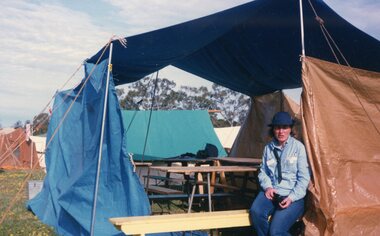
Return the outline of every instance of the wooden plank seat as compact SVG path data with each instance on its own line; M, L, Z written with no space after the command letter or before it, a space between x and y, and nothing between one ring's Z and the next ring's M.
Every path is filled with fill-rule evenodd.
M183 191L170 188L162 187L164 186L151 185L146 188L146 190L148 193L165 194L163 195L176 194L184 194L184 192Z
M149 176L145 175L142 177L145 179L147 178L155 180L162 182L171 182L184 183L189 180L178 178L172 178L164 176L160 176L150 175Z
M215 188L219 188L233 190L241 190L241 188L239 187L227 184L213 183L211 183L210 186ZM207 185L207 182L201 181L197 181L196 184L199 185Z
M199 185L207 185L207 182L203 181L194 181L194 179L187 180L185 179L174 178L170 178L163 176L149 176L149 178L152 179L159 180L163 182L164 181L174 182L183 183L190 182L188 183ZM234 190L238 190L242 189L236 186L225 184L215 183L210 185L217 188L222 188ZM144 176L144 178L147 178L148 176Z
M162 181L177 182L184 183L188 182L192 184L201 185L207 185L207 182L203 181L198 181L190 180L190 181L183 179L173 178L169 178L162 176L151 176L148 178L153 179L154 179ZM212 187L225 189L234 190L241 190L241 188L239 187L227 184L213 183L215 184L211 184ZM161 193L155 190L153 187L151 192ZM148 190L150 190L152 186L158 186L156 185L152 185L150 186L149 186ZM163 193L160 194L171 194L167 192ZM162 188L161 186L157 189L161 189Z
M251 224L248 210L230 210L226 211L202 212L195 213L162 215L141 216L114 218L109 218L110 222L118 229L128 235L143 236L150 233L177 232L182 231L202 230L213 229L217 229L237 227L243 227L250 226Z
M210 186L216 188L216 189L231 190L238 192L245 193L257 193L257 189L256 188L252 188L237 186L230 184L212 183L211 182ZM197 181L196 184L199 185L207 185L207 182Z
M189 200L187 199L191 196L188 194L169 194L161 195L155 194L151 194L147 197L151 200ZM218 193L214 193L210 195L214 198L239 197L239 195L233 193L227 192L222 192ZM207 198L208 196L208 194L194 194L193 198Z

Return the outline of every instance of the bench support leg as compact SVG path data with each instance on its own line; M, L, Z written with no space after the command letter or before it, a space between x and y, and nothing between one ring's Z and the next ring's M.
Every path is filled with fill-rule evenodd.
M188 206L189 204L188 209L188 213L191 213L191 210L194 196L196 188L196 184L194 184L192 188L191 197L190 195Z
M210 183L210 173L207 173L207 177L208 193L208 198L209 208L209 212L213 211L212 210L211 194Z

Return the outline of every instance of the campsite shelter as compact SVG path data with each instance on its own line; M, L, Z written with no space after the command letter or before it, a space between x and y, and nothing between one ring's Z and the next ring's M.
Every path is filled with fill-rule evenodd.
M214 130L207 110L168 110L164 111L160 110L151 111L131 111L123 110L122 114L124 125L126 129L127 140L126 144L128 152L133 154L133 159L140 161L151 161L177 157L181 155L196 155L198 151L205 150L207 144L212 145L217 149L217 156L226 156L226 153Z
M30 139L34 142L36 150L38 156L39 162L41 168L46 168L45 159L46 140L46 137L42 136L30 136Z
M0 168L7 169L26 169L39 168L40 166L35 144L32 140L28 138L23 128L16 128L18 129L10 128L0 129Z
M257 0L221 12L180 24L127 38L126 48L117 39L104 47L85 64L86 79L72 91L63 91L56 96L55 106L64 100L63 104L51 118L48 138L53 140L46 153L47 173L42 192L28 204L43 222L53 225L62 234L87 235L90 230L91 206L95 201L97 210L95 232L117 233L107 221L107 217L114 217L149 213L146 196L126 156L124 128L113 86L136 81L169 65L174 66L216 83L251 96L254 104L262 97L279 90L302 87L301 117L304 141L313 175L309 193L309 206L304 219L306 223L306 233L310 235L380 235L380 199L378 178L380 171L380 147L378 143L380 135L380 92L380 42L356 28L338 15L321 0L302 1L303 25L301 21L299 0ZM276 106L255 110L254 114L267 124L271 115L286 106ZM99 146L103 146L99 182L99 192L96 202L93 196ZM100 143L104 95L109 92L105 124L104 142ZM112 62L112 71L109 84L106 83L108 59ZM68 107L71 111L69 116L65 112Z

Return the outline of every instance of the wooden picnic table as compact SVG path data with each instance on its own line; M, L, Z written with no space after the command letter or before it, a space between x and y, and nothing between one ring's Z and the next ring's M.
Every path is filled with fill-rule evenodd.
M246 166L150 166L150 169L153 170L161 171L171 173L181 173L185 174L198 173L204 173L225 172L243 172L256 171L257 169L256 167Z
M205 158L187 157L178 157L174 158L169 158L161 160L161 161L167 163L170 167L172 163L177 162L181 162L182 166L186 166L190 163L195 163L193 164L197 165L205 164L217 161L225 163L229 163L237 165L237 164L242 165L240 164L253 165L257 165L261 164L262 160L262 158L252 157L209 157Z
M252 166L257 167L261 164L262 160L261 158L247 157L214 157L209 158L213 160L213 165L217 166L232 165ZM249 177L249 173L247 172L246 171L243 178L243 182L242 186L247 186L248 181ZM219 176L219 180L222 184L226 184L227 181L224 173L220 173ZM215 182L216 175L214 174L210 176L212 178L211 182ZM232 177L233 176L235 174L231 173ZM213 189L210 190L213 191Z
M253 166L260 165L262 161L262 158L258 158L242 157L217 157L219 158L214 158L213 160L228 164L232 164L237 165L237 164L242 165L248 165Z
M207 190L208 195L209 211L212 211L211 189L211 185L215 186L215 177L211 183L210 174L218 174L228 172L243 172L247 173L252 172L256 172L258 168L251 166L190 166L151 166L150 169L153 170L160 171L168 173L174 173L190 175L190 174L203 173L207 174ZM193 187L189 202L189 207L188 212L192 211L191 210L193 197L194 197L196 184L194 184Z
M183 166L196 165L194 166L207 165L214 165L214 161L215 157L203 158L198 158L194 156L181 156L177 157L161 159L160 162L164 163L168 166L172 166L174 162L175 163L180 163L182 167ZM166 176L167 180L172 179L170 178L171 174L172 173L168 172L167 171ZM203 186L199 185L199 192L203 194ZM200 179L201 181L202 177L199 173L196 177L199 181ZM184 178L189 181L189 176L186 174L184 174ZM165 181L165 187L169 187L169 181Z
M188 166L188 164L192 163L196 165L212 163L212 161L216 158L205 158L187 157L176 157L174 158L169 158L161 159L160 162L163 162L170 166L173 164L171 163L177 163L177 162L181 163L182 166Z

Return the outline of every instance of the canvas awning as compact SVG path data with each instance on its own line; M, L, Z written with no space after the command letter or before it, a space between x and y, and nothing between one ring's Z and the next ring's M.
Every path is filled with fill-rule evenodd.
M127 38L127 47L125 48L115 40L112 61L115 84L118 85L136 81L164 67L171 65L198 76L250 96L262 95L277 90L301 87L301 66L299 58L301 53L299 2L292 0L257 0L215 14L180 24ZM337 14L322 1L318 0L311 0L312 4L342 52L352 67L380 72L380 42L356 28ZM336 61L321 31L320 26L308 1L303 1L306 55L316 58L332 62ZM99 58L103 49L87 61L94 64ZM108 58L108 50L102 59ZM337 55L341 62L341 57Z

